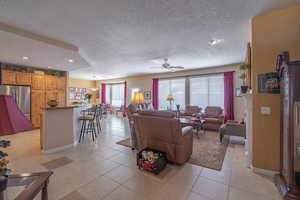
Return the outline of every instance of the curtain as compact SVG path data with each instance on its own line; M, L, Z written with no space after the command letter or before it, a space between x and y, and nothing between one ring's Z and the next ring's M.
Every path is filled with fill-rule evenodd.
M104 104L106 103L106 85L107 84L103 83L101 85L101 103Z
M126 113L127 103L127 83L125 80L124 87L124 104L123 117L126 117Z
M224 119L224 123L229 120L234 120L234 107L233 98L234 93L233 82L233 72L225 72L224 75L224 115L225 113Z
M159 105L159 79L153 79L152 90L152 101L153 107L156 111L158 109Z

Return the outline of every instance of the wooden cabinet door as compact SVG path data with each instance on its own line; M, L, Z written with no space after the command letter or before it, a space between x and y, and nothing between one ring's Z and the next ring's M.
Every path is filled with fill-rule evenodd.
M16 84L16 73L15 71L7 70L2 70L2 84L12 84L12 85Z
M40 123L41 119L40 118L40 114L36 113L34 114L32 114L31 121L33 125L34 128L39 128L40 127Z
M64 77L57 77L57 89L60 90L66 90L66 78Z
M16 83L19 85L31 85L31 73L23 72L17 72L16 75Z
M45 107L45 92L42 90L32 90L31 95L31 104L32 122L34 126L36 128L40 126L40 115Z
M48 104L49 101L52 100L56 100L57 102L57 91L55 90L51 91L46 91L45 94L45 101L46 107L49 107Z
M57 92L57 96L58 106L66 106L66 97L65 90L60 90Z
M32 74L32 89L35 90L44 90L45 88L45 80L44 75L38 74Z
M45 78L45 89L48 90L56 90L57 88L57 78L56 76L46 75Z

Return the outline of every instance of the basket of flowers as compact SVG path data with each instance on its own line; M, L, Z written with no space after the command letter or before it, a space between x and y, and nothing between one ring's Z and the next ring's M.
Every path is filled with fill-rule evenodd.
M151 172L151 173L158 174L165 168L167 164L166 153L156 150L148 148L146 148L142 150L137 154L137 164L139 168L140 169Z

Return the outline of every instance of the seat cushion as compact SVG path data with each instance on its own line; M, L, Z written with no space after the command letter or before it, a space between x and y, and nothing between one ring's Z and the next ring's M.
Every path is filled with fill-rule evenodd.
M88 116L82 116L78 119L81 120L93 120L93 116L86 115Z
M222 120L215 118L205 118L205 122L208 123L222 123Z

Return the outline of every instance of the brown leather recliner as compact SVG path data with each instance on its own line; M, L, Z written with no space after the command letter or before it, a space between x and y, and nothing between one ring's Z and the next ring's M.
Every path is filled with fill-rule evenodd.
M211 106L207 106L205 109L205 113L201 115L202 119L206 120L205 121L203 125L202 124L202 128L206 130L219 131L219 129L223 123L224 121L223 109L220 107Z
M179 119L175 119L175 113L171 112L161 111L141 111L136 115L134 117L134 122L135 128L137 132L138 137L138 141L140 149L146 148L146 147L155 149L167 153L167 158L168 160L178 164L182 164L186 162L190 157L192 153L193 147L193 140L192 127L190 126L182 128Z

